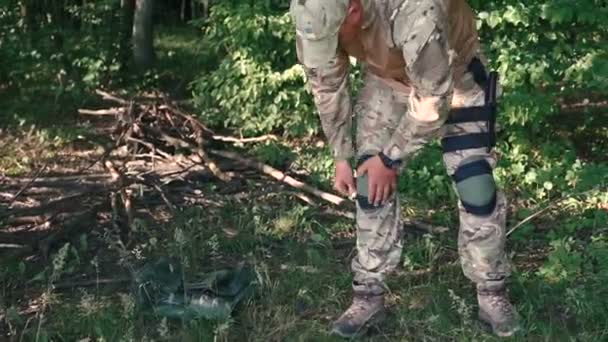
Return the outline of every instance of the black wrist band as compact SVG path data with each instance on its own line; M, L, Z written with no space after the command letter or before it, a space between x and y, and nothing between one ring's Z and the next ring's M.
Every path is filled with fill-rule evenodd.
M400 167L402 163L401 159L394 160L385 155L382 151L378 155L385 166L386 167L392 169L396 169Z

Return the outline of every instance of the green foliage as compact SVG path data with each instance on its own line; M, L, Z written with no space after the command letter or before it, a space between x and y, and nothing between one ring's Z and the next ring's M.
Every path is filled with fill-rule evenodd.
M504 116L500 121L511 126L540 128L546 127L547 122L556 111L556 98L563 98L583 91L590 92L604 92L608 85L608 44L605 38L608 33L608 27L605 23L605 19L608 14L608 7L603 0L587 0L574 3L562 0L529 1L517 0L499 0L490 2L471 1L479 13L478 26L492 63L500 73L502 82L508 91L503 102L504 106Z
M290 147L279 143L273 142L269 142L267 143L259 144L252 149L256 158L271 165L280 168L284 169L295 156L295 154Z
M213 48L218 60L217 68L208 72L204 71L193 83L193 96L203 119L212 125L229 127L237 130L245 136L274 131L284 132L290 135L304 135L318 132L316 112L312 106L311 98L304 89L304 73L300 66L295 64L294 35L289 16L283 9L277 9L265 3L237 4L221 3L213 7L208 25L205 29L206 39L214 42Z
M102 85L117 85L121 79L118 75L123 65L120 58L121 44L116 38L120 11L117 11L117 1L113 0L89 2L81 6L71 5L64 8L66 18L61 21L50 15L47 21L42 14L35 27L28 27L20 17L18 6L0 6L0 59L4 62L0 66L0 89L5 88L6 94L0 93L0 98L6 98L9 106L2 116L10 115L12 119L53 120L55 115L64 115L73 110L89 97L92 90ZM33 114L29 106L35 102L39 107ZM38 18L36 13L31 15ZM50 113L40 114L45 111Z
M539 273L548 283L556 283L564 281L571 282L575 280L579 275L581 270L582 258L581 253L574 250L574 241L573 237L568 239L564 239L552 241L551 244L553 250L549 255L548 259L544 266L540 268Z

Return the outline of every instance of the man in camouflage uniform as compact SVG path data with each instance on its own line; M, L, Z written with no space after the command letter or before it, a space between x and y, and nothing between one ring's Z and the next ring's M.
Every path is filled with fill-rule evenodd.
M357 255L352 261L354 298L352 304L333 325L333 332L345 337L356 334L384 312L385 277L399 265L402 248L399 198L395 193L398 174L417 151L434 138L441 138L444 162L458 195L460 225L458 245L463 273L476 285L480 319L490 324L498 336L511 336L517 329L517 313L505 294L505 281L511 272L505 249L505 228L506 198L495 183L492 172L495 167L493 107L489 97L489 80L475 25L474 13L464 0L292 0L290 11L296 27L298 59L302 64L336 163L335 188L346 195L357 195ZM365 84L353 106L349 89L349 56L362 62ZM352 115L356 116L356 153L351 139ZM356 187L349 159L356 158L357 165Z

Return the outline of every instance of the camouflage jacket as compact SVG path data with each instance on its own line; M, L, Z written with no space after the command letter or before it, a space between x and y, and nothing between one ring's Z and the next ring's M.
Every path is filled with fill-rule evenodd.
M474 15L466 0L362 0L364 7L364 24L358 41L345 44L340 42L338 57L327 66L313 69L303 65L321 120L323 130L329 142L335 161L350 159L354 154L351 134L352 120L352 104L349 86L350 56L358 59L368 71L382 77L392 86L410 93L409 118L440 122L446 121L455 89L459 86L459 80L471 58L478 54L479 46ZM392 158L406 159L412 148L405 146L425 129L415 125L399 125L383 152ZM301 42L296 37L298 57L301 62Z

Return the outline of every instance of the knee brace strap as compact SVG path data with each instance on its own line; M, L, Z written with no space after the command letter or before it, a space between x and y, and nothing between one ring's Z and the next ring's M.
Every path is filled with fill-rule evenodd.
M487 215L493 212L496 205L496 186L491 167L487 161L483 159L468 163L460 166L452 176L459 194L462 205L467 211L475 215Z
M369 202L368 185L368 178L367 173L363 175L356 178L357 202L361 208L366 210L377 209L381 208L384 205L380 204L377 206L373 206L375 205Z

